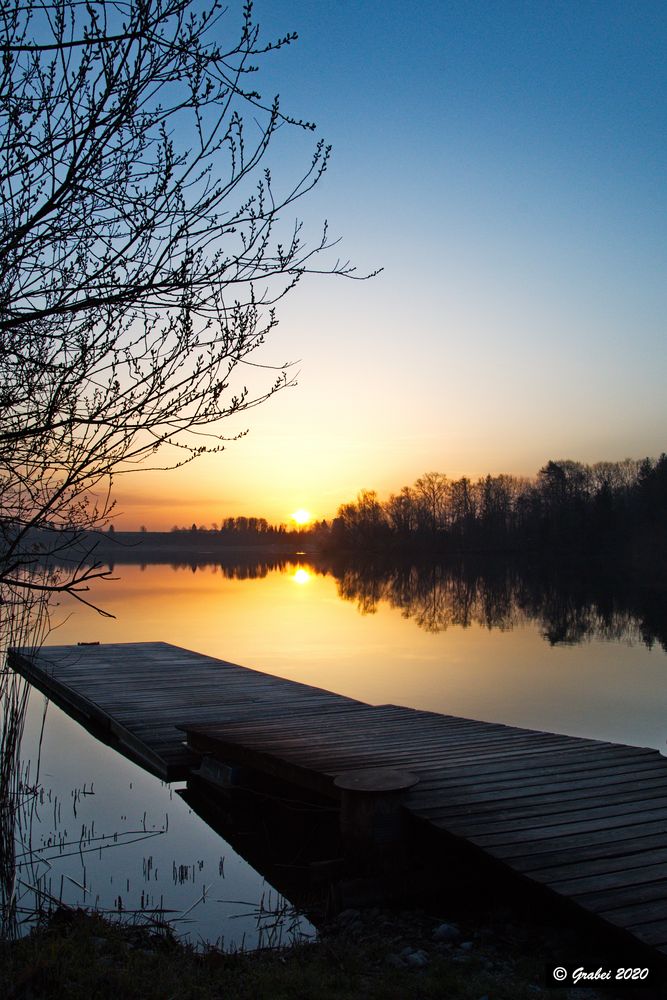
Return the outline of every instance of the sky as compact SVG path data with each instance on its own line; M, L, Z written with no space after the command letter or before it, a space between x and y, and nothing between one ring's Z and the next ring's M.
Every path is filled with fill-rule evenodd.
M531 476L551 458L589 462L658 455L667 449L667 65L667 6L662 2L617 0L445 0L415 4L393 0L255 0L255 13L266 39L296 30L299 41L277 52L252 82L265 97L279 92L285 111L318 124L317 133L333 145L332 163L318 187L297 208L307 234L316 243L323 220L341 241L333 254L353 261L360 276L382 267L380 274L366 282L319 274L304 280L278 307L278 323L258 358L272 365L293 360L299 383L219 431L227 436L248 427L249 435L175 473L139 473L116 483L116 528L165 529L194 522L208 527L229 515L256 515L284 523L298 507L327 518L365 487L385 497L430 470L453 477L504 473ZM296 177L308 163L315 137L284 131L276 142L271 165L277 180Z

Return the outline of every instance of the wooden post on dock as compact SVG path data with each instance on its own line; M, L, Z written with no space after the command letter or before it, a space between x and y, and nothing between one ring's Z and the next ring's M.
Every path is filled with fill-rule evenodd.
M341 792L340 824L344 845L352 854L359 855L397 846L403 840L405 817L401 807L407 791L418 783L419 778L410 772L384 767L351 770L341 773L334 779L334 784Z

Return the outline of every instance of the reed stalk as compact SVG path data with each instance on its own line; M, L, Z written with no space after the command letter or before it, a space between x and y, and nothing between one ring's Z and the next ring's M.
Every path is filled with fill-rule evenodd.
M16 874L17 845L25 846L24 832L29 826L29 818L35 803L39 779L39 751L36 757L36 771L31 775L30 764L22 761L21 751L30 691L29 683L8 666L8 651L13 648L39 649L50 631L49 598L45 592L1 584L0 589L0 937L12 939L18 935L18 884ZM46 576L50 572L45 568L31 571Z

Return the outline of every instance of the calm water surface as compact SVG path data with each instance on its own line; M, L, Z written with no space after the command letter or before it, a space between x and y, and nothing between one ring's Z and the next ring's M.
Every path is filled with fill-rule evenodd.
M377 704L392 703L497 722L664 749L667 736L667 655L658 641L649 646L640 625L622 615L599 621L588 612L582 642L559 642L553 624L514 605L489 610L489 602L439 584L416 594L369 585L319 572L305 564L290 563L257 577L233 578L220 567L116 566L116 582L99 584L90 596L116 618L103 618L71 601L64 602L55 614L50 643L165 641ZM39 762L40 802L23 819L23 836L41 851L37 867L25 864L19 871L23 893L38 879L54 895L70 902L126 910L162 907L181 919L177 926L193 940L223 940L227 946L254 946L259 940L258 913L281 904L278 894L220 837L189 809L174 786L165 785L91 738L81 727L49 704ZM34 780L45 699L32 692L23 750Z

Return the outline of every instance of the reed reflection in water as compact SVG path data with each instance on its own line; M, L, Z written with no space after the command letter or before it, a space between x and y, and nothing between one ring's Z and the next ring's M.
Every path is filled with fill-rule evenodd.
M222 563L180 566L157 564L115 566L116 583L100 585L91 596L117 617L113 621L63 604L63 622L52 642L162 640L378 704L388 702L492 721L641 745L664 747L667 730L667 703L664 602L660 594L633 589L609 572L601 576L589 569L572 575L502 563L459 566L395 566L252 558L238 556Z
M18 932L18 897L21 885L17 882L16 852L22 848L21 832L35 805L39 758L27 763L21 758L21 748L31 687L7 667L7 651L11 646L42 645L49 633L50 621L44 587L53 582L54 576L48 568L42 567L16 575L30 577L37 589L24 591L20 583L16 585L6 581L0 585L0 936L5 939L14 938Z
M16 800L0 859L11 878L12 896L2 898L5 936L26 932L43 915L61 906L90 908L118 920L159 929L168 923L174 932L195 944L203 942L217 943L231 950L262 946L282 934L284 942L311 932L308 923L296 914L254 868L189 808L180 793L182 783L167 785L100 742L51 702L46 710L44 697L33 688L23 710L22 766L17 776L27 793ZM40 759L39 782L35 782L35 765ZM29 789L25 783L25 775L32 776Z

